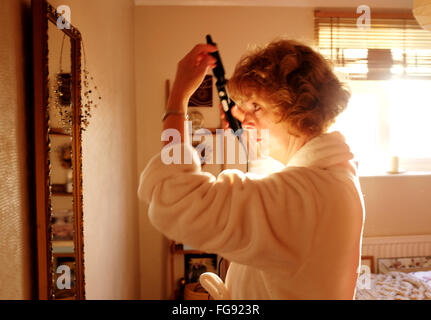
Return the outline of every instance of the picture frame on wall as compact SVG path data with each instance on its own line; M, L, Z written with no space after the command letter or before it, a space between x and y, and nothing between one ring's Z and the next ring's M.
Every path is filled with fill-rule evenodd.
M212 85L212 76L208 75L205 81L205 78L199 89L195 92L194 97L189 100L188 107L188 114L190 121L199 120L193 115L197 114L201 121L200 127L211 128L220 128L221 124L220 116L220 112L219 108L212 108L212 106L216 104L213 101L214 97L217 98L217 94L215 92L215 86ZM168 103L171 90L171 82L168 78L165 81L165 110L166 110ZM195 98L199 96L199 99ZM211 82L211 85L208 83ZM201 92L205 91L205 93Z
M378 272L382 274L394 271L411 273L409 272L431 271L431 256L416 256L412 257L400 257L378 258Z
M203 81L199 87L194 93L191 97L188 104L189 107L212 107L213 105L213 80L212 75L206 75Z
M186 283L198 282L201 274L206 272L210 272L217 273L217 254L208 254L184 254L184 270Z

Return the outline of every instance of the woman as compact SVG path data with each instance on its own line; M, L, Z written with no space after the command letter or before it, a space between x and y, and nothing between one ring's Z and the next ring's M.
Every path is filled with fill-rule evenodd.
M228 88L236 105L234 114L242 123L244 130L256 129L259 137L262 130L269 129L269 156L281 166L271 166L264 177L257 178L252 174L234 170L225 170L216 177L201 171L198 154L187 142L182 144L185 153L193 159L192 164L164 165L159 154L153 157L141 175L138 196L149 205L149 217L154 226L169 238L207 252L217 253L231 262L224 284L215 276L201 275L201 282L215 298L250 299L353 299L357 280L364 215L363 200L350 149L339 132L326 133L329 127L339 113L345 109L350 96L322 56L310 48L295 41L282 40L274 42L242 58L229 82ZM174 110L164 119L164 129L175 128L184 135L183 124L188 100L209 70L215 66L215 59L209 54L217 49L209 45L198 45L179 62L176 76L167 110Z

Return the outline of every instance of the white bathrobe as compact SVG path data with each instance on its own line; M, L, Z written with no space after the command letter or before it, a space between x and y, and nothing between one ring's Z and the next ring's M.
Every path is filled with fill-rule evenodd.
M351 161L353 156L341 132L331 132L312 139L295 154L286 166L272 159L273 165L269 172L244 173L235 169L224 170L217 176L201 171L198 153L187 142L181 144L185 153L191 153L193 164L178 164L166 165L162 162L160 153L154 156L141 174L138 194L139 198L149 204L149 218L153 225L168 238L206 252L217 253L231 262L223 288L227 293L219 295L223 298L242 299L353 299L360 264L361 242L364 219L364 205L356 170Z

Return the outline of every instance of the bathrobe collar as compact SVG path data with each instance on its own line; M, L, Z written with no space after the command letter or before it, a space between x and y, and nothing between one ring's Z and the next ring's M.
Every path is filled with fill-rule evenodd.
M353 159L353 155L345 141L345 138L338 130L330 133L326 133L316 137L307 142L302 148L297 151L286 166L282 163L270 157L265 157L250 161L250 167L249 171L258 174L268 174L280 171L288 167L317 167L323 169L325 169L335 165L343 164L351 166L348 162L349 160Z
M336 165L346 163L354 157L345 141L345 138L338 130L330 133L326 133L316 137L307 142L303 147L296 152L287 165L287 167L299 166L304 167L316 167L324 169Z

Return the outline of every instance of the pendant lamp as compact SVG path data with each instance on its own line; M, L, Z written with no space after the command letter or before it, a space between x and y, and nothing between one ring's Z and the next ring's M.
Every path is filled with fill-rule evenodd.
M425 29L431 31L431 0L414 0L413 9L413 13L418 23Z

